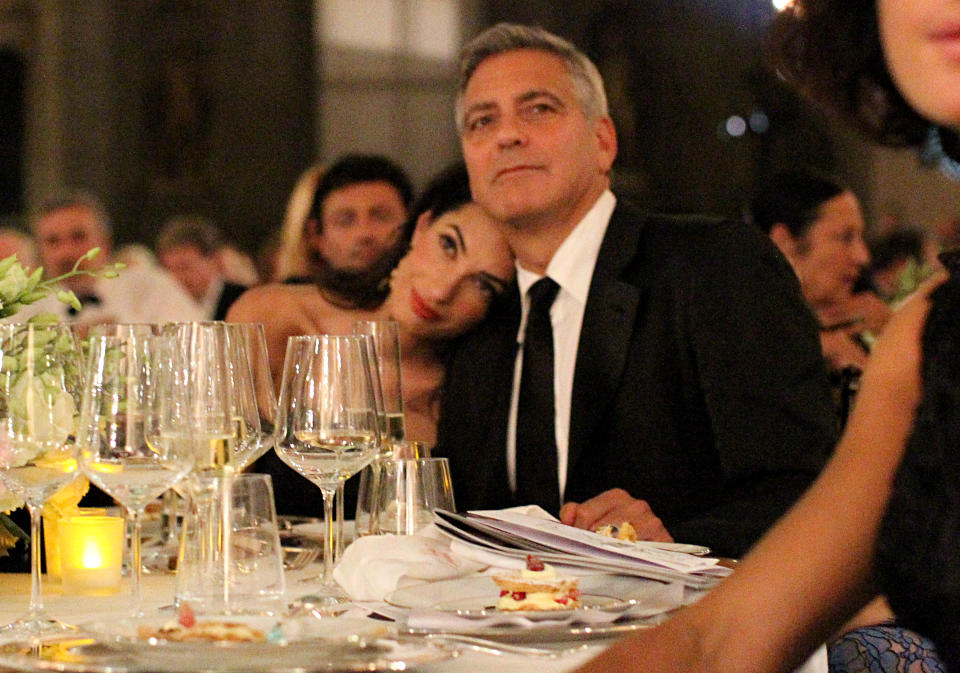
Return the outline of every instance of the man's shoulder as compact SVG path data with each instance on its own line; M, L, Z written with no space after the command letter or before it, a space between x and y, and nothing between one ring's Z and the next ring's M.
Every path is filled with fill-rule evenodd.
M711 214L683 213L653 213L643 211L627 201L620 200L613 214L609 231L615 237L622 233L624 228L639 228L641 233L639 252L648 259L665 260L739 257L745 254L754 255L767 255L774 249L767 236L742 220Z

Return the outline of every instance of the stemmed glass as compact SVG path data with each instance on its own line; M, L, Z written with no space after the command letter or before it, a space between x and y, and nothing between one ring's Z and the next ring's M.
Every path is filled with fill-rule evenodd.
M261 324L210 322L174 323L163 326L163 334L172 336L176 342L178 380L176 384L183 404L177 413L186 414L183 421L189 421L190 427L184 430L199 451L197 469L207 474L224 475L241 471L269 449L276 412L276 394L270 378L265 335Z
M377 455L373 462L362 470L355 518L356 532L358 536L376 533L377 507L380 485L380 462L393 456L395 447L404 441L405 431L399 329L398 322L391 320L375 321L357 321L354 326L354 334L366 337L372 356L371 372L373 380L381 442Z
M61 325L39 324L2 324L0 328L0 479L26 502L31 521L31 596L27 616L0 628L0 635L34 635L73 628L46 616L44 609L40 579L39 537L41 509L46 500L76 477L77 467L75 440L78 399L82 387L77 344L71 332Z
M88 382L82 404L78 455L80 468L91 481L121 504L132 527L133 555L133 615L141 615L141 526L143 513L148 504L181 479L193 466L194 454L190 444L165 440L163 421L170 421L160 413L166 401L159 396L160 383L169 373L172 343L170 339L132 330L125 336L99 336L90 338L86 373Z
M333 580L333 564L336 532L333 514L333 500L338 485L360 470L375 457L379 439L373 388L366 342L363 337L319 335L289 338L287 346L281 388L277 427L276 450L281 459L319 487L323 496L326 528L322 598L331 604L347 599Z

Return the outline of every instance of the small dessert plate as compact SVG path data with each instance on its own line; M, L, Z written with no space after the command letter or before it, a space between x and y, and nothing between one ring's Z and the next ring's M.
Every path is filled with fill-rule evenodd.
M637 604L635 600L623 600L608 596L596 595L580 595L580 608L570 609L543 610L501 611L495 608L496 596L486 595L439 602L432 607L443 612L448 612L464 618L482 619L497 615L515 615L534 621L564 620L582 611L591 610L598 610L612 613L623 612Z

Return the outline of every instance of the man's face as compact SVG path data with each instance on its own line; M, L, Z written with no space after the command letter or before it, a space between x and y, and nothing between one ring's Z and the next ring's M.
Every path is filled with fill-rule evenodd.
M173 246L163 251L159 258L162 264L179 282L195 300L200 301L204 298L209 287L220 275L219 269L214 256L205 256L196 245L185 244Z
M92 260L85 260L82 267L97 267L109 262L109 242L102 227L98 224L94 213L84 206L70 206L56 210L37 220L35 227L36 242L41 261L48 276L56 276L70 271L76 261L93 247L100 247L102 253ZM91 279L87 277L75 277L67 280L67 284L74 290L89 284Z
M616 154L616 138L612 123L608 118L588 119L576 94L573 80L565 64L558 56L540 50L522 49L492 56L483 61L471 76L462 98L464 124L461 139L474 199L496 219L518 226L526 221L547 221L573 225L581 218L608 184L607 174Z
M329 266L338 271L364 272L396 245L400 238L407 213L401 195L393 185L384 181L375 181L352 184L332 191L326 196L322 208L322 225L315 228L309 239L310 243Z

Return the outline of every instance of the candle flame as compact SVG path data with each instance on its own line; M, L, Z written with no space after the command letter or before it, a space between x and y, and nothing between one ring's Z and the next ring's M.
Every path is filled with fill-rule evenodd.
M101 546L102 542L95 539L87 541L84 547L81 563L83 567L88 569L93 568L100 568L105 566Z

